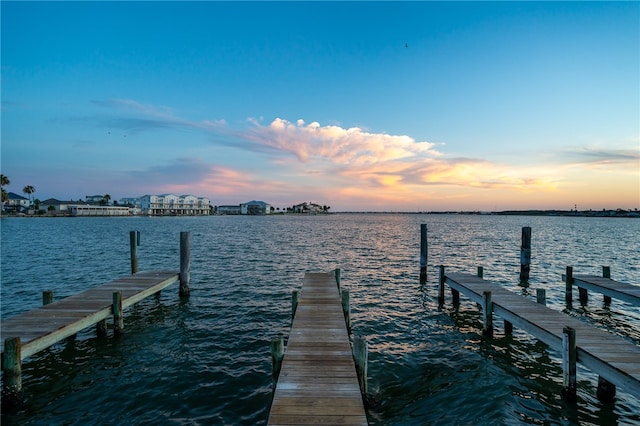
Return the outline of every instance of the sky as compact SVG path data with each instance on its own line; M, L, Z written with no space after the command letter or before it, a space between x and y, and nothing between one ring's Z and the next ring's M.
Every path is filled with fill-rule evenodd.
M3 2L1 6L1 172L12 181L4 190L21 194L26 185L35 186L35 199L83 200L86 195L109 194L113 200L150 194L190 194L210 198L212 205L231 205L259 199L279 208L307 202L330 206L332 211L494 211L498 210L640 208L640 2L176 2Z

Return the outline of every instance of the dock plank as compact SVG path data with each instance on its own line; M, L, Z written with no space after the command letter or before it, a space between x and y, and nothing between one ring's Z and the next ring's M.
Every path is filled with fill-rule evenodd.
M344 317L340 297L333 273L306 273L288 342L274 394L267 425L368 425L367 420Z
M567 326L576 330L577 357L578 361L610 382L625 389L640 398L640 347L619 336L612 334L565 314L523 297L501 286L491 283L473 275L458 273L445 273L445 282L451 287L461 292L474 301L480 302L484 291L490 291L492 295L493 313L499 316L558 350L562 348L563 327Z
M122 291L122 308L126 308L178 281L180 275L174 271L148 271L117 279L113 281L68 297L55 302L1 321L0 326L0 343L4 352L4 339L11 337L20 337L22 345L21 352L22 360L102 320L112 316L113 292Z

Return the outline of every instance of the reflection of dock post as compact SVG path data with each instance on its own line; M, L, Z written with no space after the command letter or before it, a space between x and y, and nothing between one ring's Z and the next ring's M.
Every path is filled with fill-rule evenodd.
M522 227L522 238L520 258L521 269L520 272L520 281L524 283L528 282L530 274L531 252L531 227Z
M421 224L421 229L420 252L420 281L423 285L427 280L428 251L427 232L427 224Z

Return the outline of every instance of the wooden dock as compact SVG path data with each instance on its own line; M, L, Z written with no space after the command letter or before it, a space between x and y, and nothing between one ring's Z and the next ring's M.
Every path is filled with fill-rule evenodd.
M88 327L113 316L113 292L121 292L121 310L126 308L178 281L180 273L172 271L153 271L133 274L71 296L4 320L0 323L0 334L2 342L2 352L4 352L4 344L7 339L19 337L21 342L20 360L24 359Z
M570 360L565 360L564 354L570 349L566 330L571 330L575 339L575 354L573 358L600 376L599 391L600 396L600 383L604 388L612 386L615 394L615 386L619 386L635 396L640 398L640 347L618 336L596 328L558 311L553 310L508 290L503 287L486 281L474 275L457 273L445 273L441 266L439 297L440 303L444 303L444 283L448 284L452 290L454 302L460 292L481 305L483 312L483 327L486 334L490 334L492 329L492 311L505 320L505 329L515 325L552 347L563 353L563 368L565 376L573 374L575 387L575 364L571 372Z
M567 288L568 300L571 296L571 286L572 284L578 287L580 291L579 297L581 302L586 304L588 299L587 291L592 291L604 295L604 300L605 304L609 304L612 298L620 300L640 307L640 287L626 283L617 281L610 279L610 271L608 267L603 267L603 276L591 275L573 275L573 267L567 267L567 274L563 274L562 279L567 283L566 290ZM567 282L567 275L571 278L573 282Z
M340 295L336 281L336 275L332 273L306 273L297 306L288 343L276 387L268 421L268 425L307 425L311 424L336 425L367 425L367 419L351 347Z

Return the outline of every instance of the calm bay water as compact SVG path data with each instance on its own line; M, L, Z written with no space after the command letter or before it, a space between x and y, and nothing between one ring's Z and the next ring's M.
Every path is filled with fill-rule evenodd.
M601 404L595 397L595 375L579 366L578 404L565 403L560 397L561 379L560 354L517 329L512 337L504 337L500 319L493 340L481 337L481 317L475 305L464 298L458 311L452 308L449 293L443 310L437 307L437 265L446 264L451 271L472 272L483 265L486 278L534 300L536 288L546 288L548 305L640 344L640 309L614 300L610 308L602 307L602 296L591 294L589 305L566 310L561 275L567 265L574 265L574 273L601 274L601 265L610 265L613 279L640 285L640 219L433 215L375 215L337 214L325 216L218 217L198 218L107 218L3 219L1 223L1 318L40 306L42 290L53 289L56 300L129 273L129 230L141 230L140 270L179 269L179 231L191 231L191 298L179 300L176 284L164 291L159 299L149 298L125 312L125 334L119 338L96 339L91 329L32 357L23 364L25 403L20 411L2 415L2 425L173 424L229 425L266 423L271 397L271 365L269 343L272 337L289 332L291 291L300 288L304 271L342 270L343 286L350 288L353 332L369 341L369 387L377 402L368 412L371 425L554 424L639 424L640 400L619 389L615 404ZM533 227L531 279L527 288L518 284L521 226ZM421 222L429 227L429 264L427 285L419 284L419 243Z

